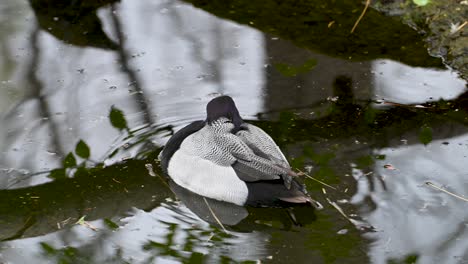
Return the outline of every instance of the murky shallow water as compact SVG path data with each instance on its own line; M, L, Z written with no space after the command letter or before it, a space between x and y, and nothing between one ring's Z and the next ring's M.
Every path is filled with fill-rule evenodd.
M387 59L359 62L336 58L299 48L290 42L214 16L184 3L159 1L122 1L114 14L109 6L98 9L95 18L102 23L103 32L87 41L85 36L66 45L56 37L61 26L77 35L61 16L44 17L43 13L33 11L26 2L6 1L0 5L1 28L0 107L2 118L0 129L0 200L0 261L7 263L126 263L228 262L257 261L279 263L464 263L468 262L467 202L426 185L426 181L456 194L468 196L468 144L466 83L448 70L412 67ZM309 179L305 180L311 194L326 206L318 213L306 208L293 209L299 224L294 223L283 209L236 208L209 201L228 229L227 234L207 211L203 200L177 191L173 193L158 176L153 177L149 171L160 173L153 159L170 134L193 120L203 118L206 102L222 93L234 97L242 115L267 130L279 144L295 167L335 187L330 189ZM84 147L76 147L81 139L90 150L89 158ZM87 222L76 223L84 215ZM344 216L331 203L343 209ZM43 28L47 18L53 21ZM52 169L56 180L49 178ZM112 107L117 110L109 117Z

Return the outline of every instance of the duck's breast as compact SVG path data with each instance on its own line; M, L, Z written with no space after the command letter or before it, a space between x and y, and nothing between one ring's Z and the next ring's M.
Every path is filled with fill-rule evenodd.
M248 189L246 183L238 178L234 170L231 166L222 166L200 156L199 150L194 145L193 138L197 135L191 135L183 141L180 147L173 155L168 164L168 174L175 183L193 192L203 196L240 205L244 205L248 196Z

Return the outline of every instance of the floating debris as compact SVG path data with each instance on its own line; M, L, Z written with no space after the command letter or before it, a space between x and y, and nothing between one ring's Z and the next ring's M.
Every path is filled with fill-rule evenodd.
M468 202L468 198L466 198L460 195L458 195L447 190L434 184L431 182L428 181L424 183L432 188L436 189L437 190L441 191L450 195L466 202Z
M203 199L205 202L210 212L213 216L216 221L221 227L226 234L230 233L226 230L224 226L215 214L205 197L203 197Z
M297 174L300 176L304 176L311 179L324 185L325 186L326 186L332 189L336 190L336 188L321 181L316 179L302 171L298 169L296 170L300 173Z
M155 177L156 175L153 169L153 168L152 164L148 163L149 164L145 164L146 169L147 169L150 176Z
M390 164L386 164L383 166L385 169L391 170L395 170L397 169Z
M347 234L348 233L348 229L342 229L338 231L337 234L342 235Z
M456 24L451 23L450 28L450 32L452 35L459 31L468 24L468 21L466 21L460 25L458 24L460 23L454 23Z
M355 226L358 230L375 231L375 228L371 225L363 221L353 219L349 217L344 213L343 209L334 202L333 202L328 198L326 198L327 202L331 205L345 218Z
M354 33L354 32L358 25L361 20L365 14L369 6L371 1L369 0L367 0L365 4L365 6L362 12L359 17L356 21L353 27L350 32L351 34Z
M98 229L86 221L84 220L86 216L87 215L82 216L75 224L77 224L87 227L96 232L98 231Z

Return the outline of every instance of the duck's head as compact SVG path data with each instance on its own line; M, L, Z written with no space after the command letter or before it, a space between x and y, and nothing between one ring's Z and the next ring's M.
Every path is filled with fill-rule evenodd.
M225 127L229 131L235 133L240 130L240 127L243 121L235 104L233 100L230 96L221 96L211 100L207 105L207 117L206 121L209 125L213 125Z

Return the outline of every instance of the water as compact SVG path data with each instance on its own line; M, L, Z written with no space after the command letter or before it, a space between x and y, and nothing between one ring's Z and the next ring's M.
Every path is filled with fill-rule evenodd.
M289 40L258 31L256 19L248 26L219 18L183 2L159 1L122 1L119 5L99 7L93 16L76 15L81 23L71 23L67 9L45 12L22 1L4 1L0 6L1 27L0 48L0 153L0 263L132 263L227 262L259 261L270 263L468 263L468 242L466 202L429 186L426 182L468 198L468 146L466 82L423 55L400 63L392 54L372 55L372 60L351 60L347 57L299 47L296 39ZM326 207L318 213L302 207L292 210L295 220L283 209L237 207L193 196L166 184L160 177L161 172L154 160L171 133L192 121L204 118L205 103L222 93L233 97L243 117L260 126L273 136L295 167L336 188L332 189L305 178L309 192ZM208 210L206 201L224 224L225 231Z

